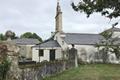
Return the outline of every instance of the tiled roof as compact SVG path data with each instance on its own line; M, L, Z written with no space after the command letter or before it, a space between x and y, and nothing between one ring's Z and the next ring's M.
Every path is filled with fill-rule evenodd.
M60 46L56 40L50 39L44 42L39 45L33 46L35 47L48 48L60 47Z
M35 39L30 39L24 38L22 39L16 39L12 40L13 42L19 45L28 45L39 44L40 43L39 40Z
M104 38L100 35L98 34L88 34L74 33L64 33L65 35L65 37L63 38L67 44L71 44L82 45L92 45L97 43L102 39Z

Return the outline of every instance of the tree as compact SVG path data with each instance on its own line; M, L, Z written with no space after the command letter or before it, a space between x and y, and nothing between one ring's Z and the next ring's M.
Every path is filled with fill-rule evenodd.
M119 44L117 42L118 42L119 38L117 37L114 38L112 37L113 36L113 32L112 31L105 31L100 34L101 35L103 36L103 39L100 42L95 45L98 48L99 52L101 51L102 52L102 58L104 63L106 63L107 62L108 56L107 54L108 54L108 52L112 52L112 53L115 53L117 59L119 59L120 56L120 47L119 47ZM103 48L100 50L100 48ZM117 43L117 44L116 44Z
M12 34L11 39L15 39L20 38L16 36L15 32L13 32L9 30L8 31L7 30L5 34L2 34L1 32L0 37L0 41L2 41L7 40L8 34L7 33L11 32Z
M1 32L0 37L0 41L6 40L6 38Z
M104 39L107 40L105 41L109 43L107 44L110 52L115 53L117 59L119 59L120 55L120 45L119 47L120 44L118 43L119 39L118 37L112 38L113 34L113 32L111 31L107 31L100 34L103 36L104 36Z
M18 39L20 37L16 36L15 32L13 32L13 37L12 35L11 39Z
M112 43L111 39L112 41L112 36L113 32L107 31L105 31L100 34L101 35L103 36L103 38L100 42L95 45L98 49L100 52L101 51L102 55L103 63L107 63L108 55L107 55L111 48L111 45L114 45L110 43ZM99 49L101 47L103 48L100 50Z
M22 38L32 38L32 33L31 32L27 32L23 34L19 37Z
M115 53L117 60L119 60L120 56L120 46L118 45L114 46L112 46L112 50L113 49L111 52Z
M5 35L4 35L6 39L9 37L12 39L17 39L18 38L15 33L16 32L13 32L9 30L7 31L6 31Z
M111 19L114 18L116 18L120 16L120 0L80 0L76 6L74 2L71 3L73 4L71 4L74 10L77 11L83 12L87 14L87 18L88 17L95 12L98 12L102 14L102 15L107 17Z
M41 42L42 42L42 38L37 35L36 33L27 32L23 34L19 37L22 38L30 38L37 39Z
M33 38L36 39L38 39L41 43L42 41L42 39L35 33L33 33Z

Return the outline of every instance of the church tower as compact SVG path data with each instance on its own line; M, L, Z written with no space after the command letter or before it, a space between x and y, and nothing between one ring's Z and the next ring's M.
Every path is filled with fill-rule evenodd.
M56 19L56 27L55 32L62 32L62 15L61 8L59 4L59 0L57 0L57 4L56 13L55 21Z

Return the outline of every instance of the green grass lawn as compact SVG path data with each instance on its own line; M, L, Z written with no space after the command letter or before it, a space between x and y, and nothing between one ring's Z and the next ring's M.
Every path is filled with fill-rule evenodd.
M110 64L88 64L84 65L81 65L77 68L72 69L65 71L62 73L60 73L56 75L49 77L47 77L43 80L120 80L120 65Z

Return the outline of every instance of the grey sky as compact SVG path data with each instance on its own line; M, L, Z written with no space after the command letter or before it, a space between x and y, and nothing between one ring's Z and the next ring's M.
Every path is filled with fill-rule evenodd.
M10 30L14 31L17 35L19 35L25 32L34 32L38 34L44 39L46 39L51 36L51 32L53 32L55 27L55 21L56 5L56 0L0 0L0 33L4 33L7 31L5 30ZM78 13L73 10L70 4L71 2L71 0L61 0L60 3L62 9L63 15L63 31L66 32L70 32L75 33L73 32L82 33L98 33L106 29L110 28L112 23L116 21L115 20L109 21L111 20L104 18L106 17L101 17L101 15L99 14L95 14L90 17L91 18L86 18L86 15L83 13ZM75 1L77 0L72 0ZM119 24L118 26L120 27Z

